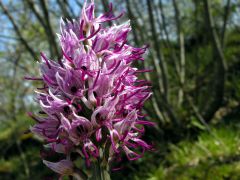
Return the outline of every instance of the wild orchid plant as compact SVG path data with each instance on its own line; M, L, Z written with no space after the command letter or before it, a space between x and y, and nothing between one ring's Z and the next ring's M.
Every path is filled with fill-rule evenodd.
M43 82L43 86L36 91L37 96L36 99L40 105L42 110L38 116L31 113L28 114L37 122L31 129L32 132L44 139L46 143L45 148L51 149L55 153L62 154L63 159L57 162L51 162L43 160L44 164L54 171L60 174L61 177L65 175L73 176L78 179L87 179L87 176L76 163L76 159L82 158L86 163L87 167L93 167L92 179L109 179L107 172L110 164L117 159L121 158L123 151L129 160L136 160L141 157L145 151L151 149L151 145L140 139L144 132L144 125L153 125L153 123L144 120L144 116L141 111L145 100L149 98L151 94L148 81L142 80L138 80L137 74L145 71L131 66L133 61L140 60L144 60L142 56L145 52L147 47L137 48L131 46L127 44L127 37L131 29L129 21L123 24L106 27L104 23L114 20L122 16L122 14L116 17L113 15L111 3L108 12L95 18L94 12L95 6L93 1L89 2L85 1L82 11L81 16L79 20L65 21L62 19L60 24L61 34L58 35L61 45L63 57L58 62L48 59L45 54L41 53L41 60L40 67L42 78L36 78L28 77L25 79L34 80L39 80Z

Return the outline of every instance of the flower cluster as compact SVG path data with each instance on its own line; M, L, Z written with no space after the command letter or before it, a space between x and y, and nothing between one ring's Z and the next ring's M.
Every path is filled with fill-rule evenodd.
M143 55L147 47L137 48L131 46L127 44L127 36L131 29L129 21L120 25L114 25L110 27L105 27L104 22L115 20L121 16L114 16L112 10L112 5L110 4L108 12L97 17L94 14L94 1L88 2L86 1L82 10L81 16L79 20L66 21L61 20L60 26L61 32L58 36L60 41L63 55L60 61L53 61L47 58L45 54L41 53L41 60L40 67L42 78L26 78L32 80L39 80L43 82L43 86L36 91L37 97L37 101L40 105L42 110L38 116L28 113L37 123L30 129L33 133L43 138L47 143L46 147L51 148L54 152L66 155L66 159L56 162L51 162L44 160L44 163L53 170L61 174L72 174L73 170L74 164L71 158L71 153L78 153L85 161L88 166L97 158L102 158L104 152L108 162L119 156L121 152L124 152L129 160L135 160L143 156L144 151L152 147L148 144L140 139L144 131L144 125L152 125L153 123L144 120L144 116L141 111L144 101L150 97L151 93L148 82L143 80L138 80L137 74L146 70L139 70L131 66L132 62L138 60L143 60Z

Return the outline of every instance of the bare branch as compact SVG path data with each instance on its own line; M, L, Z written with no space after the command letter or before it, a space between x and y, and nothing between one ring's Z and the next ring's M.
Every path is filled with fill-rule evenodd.
M40 0L40 5L41 5L44 16L45 21L46 23L47 29L44 30L48 33L49 36L48 41L49 39L50 50L52 47L52 54L50 55L54 56L54 55L58 57L59 59L60 55L58 49L58 48L55 38L52 27L50 21L50 19L47 7L45 0Z
M19 41L24 45L26 49L30 54L35 61L37 61L38 58L36 53L34 51L30 46L27 41L23 36L19 28L11 15L8 11L8 10L4 5L2 2L3 1L0 1L0 5L3 12L8 18L13 26L14 29L19 38Z
M226 5L223 19L223 24L221 32L221 40L220 38L221 42L222 48L224 44L225 34L226 28L229 15L231 0L228 0Z
M173 4L175 13L175 18L177 30L178 37L178 41L180 49L180 56L179 77L181 86L184 86L185 78L185 51L184 40L184 36L182 28L182 24L181 22L179 9L176 0L173 0ZM178 104L180 107L183 101L183 98L184 94L182 88L180 88L178 94Z
M209 29L210 38L212 39L212 45L214 53L215 58L214 61L216 61L216 69L214 78L213 89L211 90L213 93L212 100L209 100L209 101L203 114L204 119L208 122L211 120L217 110L221 107L224 95L226 72L227 67L226 64L224 55L221 46L214 24L213 18L211 12L209 0L205 0L203 1L204 5L204 8L206 12L206 19L207 25Z
M150 22L152 37L154 45L154 48L156 52L156 55L158 59L161 71L162 78L164 91L164 95L168 100L168 77L167 70L163 57L162 53L161 55L160 43L157 39L157 35L156 30L154 19L152 5L152 1L146 0L147 2L149 18Z
M57 0L59 6L63 14L64 18L70 19L72 16L72 14L71 16L67 8L68 6L68 2L64 0L64 2L61 0Z

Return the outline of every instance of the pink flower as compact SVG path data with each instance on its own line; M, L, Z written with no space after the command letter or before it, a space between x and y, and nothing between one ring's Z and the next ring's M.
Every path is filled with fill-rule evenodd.
M125 153L129 160L135 160L141 157L145 151L152 147L140 139L144 132L144 125L152 125L154 124L143 120L142 109L144 101L148 99L151 95L150 88L144 80L138 80L137 76L139 72L143 72L132 66L132 62L143 59L142 55L146 52L146 47L140 48L136 48L127 44L127 37L131 29L129 21L120 25L114 25L108 28L103 26L103 22L115 20L123 14L116 17L113 15L111 3L108 12L97 17L94 14L94 1L89 3L86 1L84 5L80 19L71 21L64 21L62 18L60 28L61 34L58 35L61 45L63 56L61 60L57 62L48 59L45 54L41 53L42 60L40 66L42 78L27 78L27 79L43 81L43 88L38 88L36 99L42 109L41 114L37 117L31 114L29 115L36 120L37 124L32 127L31 131L44 139L47 143L46 147L50 148L57 153L65 154L67 159L72 152L78 152L86 161L88 166L93 159L100 157L100 149L108 153L108 161L120 155L121 151ZM44 163L54 171L61 174L69 174L73 173L74 162L66 159L56 163L49 162L44 160ZM111 143L110 147L105 145Z

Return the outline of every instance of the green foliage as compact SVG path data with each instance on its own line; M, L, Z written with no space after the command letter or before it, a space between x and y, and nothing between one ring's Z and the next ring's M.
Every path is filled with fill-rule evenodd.
M197 139L193 141L185 140L177 144L170 144L170 153L166 156L166 160L153 174L148 180L175 179L181 180L202 179L216 180L223 179L239 179L240 175L240 132L237 124L233 125L223 125L220 127L213 127L210 133L208 132L204 132L199 135Z
M31 133L26 133L29 128L33 123L31 119L26 117L25 113L17 115L17 120L10 120L2 122L0 129L0 154L2 154L0 161L1 166L0 167L0 179L8 180L12 179L25 180L32 176L36 179L42 179L46 177L50 177L54 174L46 168L45 169L40 157L40 152L41 146L39 140L34 137ZM41 173L35 173L40 171L41 169Z

